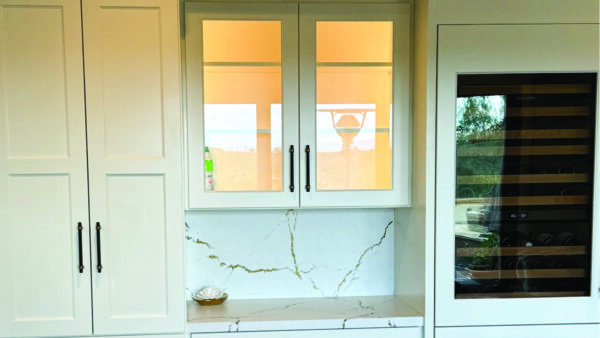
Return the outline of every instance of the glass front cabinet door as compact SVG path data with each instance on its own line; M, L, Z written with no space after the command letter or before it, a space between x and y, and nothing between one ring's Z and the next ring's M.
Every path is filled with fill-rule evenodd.
M190 208L259 207L406 206L409 202L409 45L409 5L240 4L186 3L185 25L188 143L188 199Z
M437 191L436 262L436 326L571 323L589 323L598 321L598 269L592 268L597 259L598 227L598 192L595 171L598 166L597 118L598 106L598 25L519 25L513 26L442 26L439 35Z
M235 207L291 207L299 205L298 187L299 183L298 162L294 160L298 152L298 61L298 36L297 4L228 4L187 2L185 6L187 113L188 190L189 208Z

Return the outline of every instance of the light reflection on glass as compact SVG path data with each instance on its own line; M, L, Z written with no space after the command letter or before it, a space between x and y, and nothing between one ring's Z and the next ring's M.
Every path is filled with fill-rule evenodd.
M283 159L282 154L282 96L281 59L281 21L208 20L203 21L203 34L204 68L203 76L205 147L205 191L281 191Z
M316 31L316 149L316 180L317 190L387 190L392 188L392 95L393 81L392 70L393 22L368 22L348 21L346 22L316 22Z

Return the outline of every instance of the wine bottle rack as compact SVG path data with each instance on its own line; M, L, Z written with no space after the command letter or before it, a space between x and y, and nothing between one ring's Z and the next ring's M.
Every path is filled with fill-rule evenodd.
M491 293L469 294L457 294L456 297L458 299L471 299L494 298L517 298L550 297L579 297L587 295L585 292L577 291L571 291L563 292L555 291L553 292L523 292L501 293Z
M597 74L563 74L529 74L459 75L457 91L456 152L456 199L455 212L456 252L455 294L457 299L486 298L573 297L589 296L590 292L590 273L594 163L596 94Z
M530 175L483 175L461 176L457 176L457 185L496 184L523 184L546 183L584 183L589 182L589 174L532 174Z
M501 256L535 256L558 255L562 256L579 255L585 255L590 253L586 246L544 246L540 247L508 247L486 248L460 248L456 249L456 257L472 257L478 255Z
M588 196L523 196L521 197L506 197L484 198L465 199L461 201L457 201L457 204L486 204L498 206L520 206L527 205L531 206L542 205L573 205L588 204L589 200Z
M589 154L591 149L587 146L576 145L572 146L538 146L510 147L470 147L458 149L456 154L460 157L493 156L520 156L531 155L535 156L554 155L576 155Z
M485 271L471 270L470 273L472 279L516 279L529 278L533 279L546 278L579 278L587 276L587 271L584 269L530 269L526 270L493 270Z

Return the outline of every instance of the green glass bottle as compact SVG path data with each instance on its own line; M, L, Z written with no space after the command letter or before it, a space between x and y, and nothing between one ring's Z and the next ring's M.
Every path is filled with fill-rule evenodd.
M208 147L206 145L205 148L205 182L205 190L208 191L213 191L214 189L214 175L213 162L211 154Z

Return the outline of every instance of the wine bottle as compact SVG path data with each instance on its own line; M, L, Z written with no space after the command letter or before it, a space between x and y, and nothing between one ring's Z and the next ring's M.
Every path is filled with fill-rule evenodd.
M561 243L556 237L548 233L540 233L533 236L533 243L538 246L559 246Z
M549 291L549 285L543 282L539 282L539 281L531 284L531 285L528 289L529 292L544 292Z
M550 268L550 264L546 258L542 257L534 257L530 256L525 260L525 264L524 268L527 269L548 269Z
M564 258L562 259L561 259L556 263L556 267L559 269L573 269L577 268L577 266L575 262L573 260Z
M557 283L555 287L555 290L559 292L564 292L571 291L575 290L575 286L571 283L566 281L561 281Z
M527 236L523 232L519 231L512 231L507 234L502 236L500 246L503 247L529 247L534 245L531 242L527 240Z
M570 232L565 231L560 233L556 236L556 238L562 245L569 246L579 246L583 244L581 239L574 234Z

